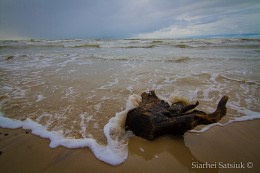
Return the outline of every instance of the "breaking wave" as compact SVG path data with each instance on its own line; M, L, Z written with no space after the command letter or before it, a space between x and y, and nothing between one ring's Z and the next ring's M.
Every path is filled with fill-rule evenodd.
M75 45L69 46L71 45L67 46L63 46L65 47L74 48L100 48L100 45L98 44L83 44L81 45Z

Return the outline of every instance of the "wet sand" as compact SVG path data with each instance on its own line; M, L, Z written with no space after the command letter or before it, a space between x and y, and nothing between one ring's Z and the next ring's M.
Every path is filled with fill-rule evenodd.
M90 150L86 148L78 149L71 149L60 147L53 149L49 148L49 140L41 138L31 134L31 132L21 129L6 129L0 128L0 168L1 172L6 173L24 172L28 173L33 172L45 173L88 172L111 172L116 173L129 172L156 173L161 172L165 173L180 172L217 172L221 173L228 172L253 172L257 173L260 172L260 152L259 148L260 144L260 120L252 120L254 121L239 122L228 125L224 127L217 126L204 133L187 133L182 137L165 136L152 141L147 141L138 137L132 137L129 142L129 156L126 162L118 166L111 166L96 159ZM235 163L246 167L234 169L230 168L219 168L222 166ZM204 167L206 163L216 164L217 168L194 168L204 163ZM253 168L246 168L249 161L249 167L253 165Z

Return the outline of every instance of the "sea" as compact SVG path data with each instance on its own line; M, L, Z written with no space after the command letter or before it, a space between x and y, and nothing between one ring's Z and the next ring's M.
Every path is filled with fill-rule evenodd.
M209 38L201 39L196 38L192 39L85 39L63 40L36 40L0 41L0 128L19 128L30 129L33 134L50 140L50 147L64 146L70 148L88 147L98 159L112 165L122 164L128 157L128 142L134 134L125 131L124 126L126 116L128 111L138 106L142 99L140 96L142 92L147 92L154 90L160 99L163 99L170 103L176 98L183 98L192 102L199 101L198 109L210 113L215 110L218 102L223 95L229 96L227 107L227 114L220 122L207 126L199 126L187 133L196 133L205 132L211 127L217 125L223 126L238 121L245 121L260 118L260 38Z

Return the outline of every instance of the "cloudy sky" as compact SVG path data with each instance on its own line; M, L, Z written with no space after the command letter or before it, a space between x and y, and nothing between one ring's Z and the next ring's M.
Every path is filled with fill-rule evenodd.
M31 38L54 39L91 38L130 38L134 37L145 38L170 38L189 37L207 35L242 34L260 33L260 0L0 0L0 39L14 39Z

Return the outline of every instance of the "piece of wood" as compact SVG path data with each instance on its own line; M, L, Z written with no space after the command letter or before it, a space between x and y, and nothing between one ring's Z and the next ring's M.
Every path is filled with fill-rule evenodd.
M134 109L129 111L126 120L126 130L130 130L137 136L139 136L148 140L152 140L159 136L166 134L182 135L188 130L192 129L198 125L203 124L205 125L217 122L225 115L227 110L226 105L229 96L223 96L219 102L216 111L212 113L208 114L202 111L196 110L192 110L199 104L198 100L195 104L189 104L183 101L178 101L174 103L170 106L167 102L159 99L156 95L154 91L141 93L142 101L138 107Z

